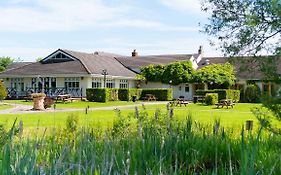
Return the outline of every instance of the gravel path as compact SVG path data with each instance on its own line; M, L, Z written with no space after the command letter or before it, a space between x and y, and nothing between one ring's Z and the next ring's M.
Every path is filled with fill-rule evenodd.
M66 112L79 111L83 111L86 109L82 108L71 108L57 109L49 108L45 110L40 111L34 110L32 110L32 106L30 105L17 104L7 103L1 103L3 104L7 104L12 106L12 108L1 110L0 109L0 114L19 114L32 113L36 113L55 112ZM120 109L131 109L135 107L136 106L140 106L143 104L147 105L162 104L167 104L167 102L145 102L141 104L126 105L118 106L101 107L91 108L88 110L112 110L117 108Z

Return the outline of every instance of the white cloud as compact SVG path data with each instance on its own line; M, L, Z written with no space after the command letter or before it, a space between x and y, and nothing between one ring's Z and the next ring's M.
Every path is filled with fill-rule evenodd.
M136 8L127 4L121 4L117 6L110 6L99 0L83 0L79 1L73 0L55 0L57 1L43 0L34 1L32 0L13 0L8 7L0 7L1 15L4 18L0 18L0 31L28 32L47 31L69 31L102 27L126 27L139 28L163 31L198 31L197 28L181 26L172 26L161 23L161 22L139 18L130 18L130 14L133 13Z
M198 13L203 14L203 12L201 10L200 0L160 0L161 3L166 6L173 9L191 13Z

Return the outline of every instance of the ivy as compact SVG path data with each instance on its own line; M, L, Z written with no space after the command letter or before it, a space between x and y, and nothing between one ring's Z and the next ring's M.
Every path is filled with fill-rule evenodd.
M229 63L223 64L213 64L202 68L198 70L194 70L190 61L180 61L178 62L171 63L167 65L151 65L141 68L141 75L148 81L157 82L161 82L166 84L170 83L176 85L183 83L191 83L195 82L202 83L208 83L212 82L219 85L223 85L224 87L228 87L234 84L236 79L234 70L233 66Z

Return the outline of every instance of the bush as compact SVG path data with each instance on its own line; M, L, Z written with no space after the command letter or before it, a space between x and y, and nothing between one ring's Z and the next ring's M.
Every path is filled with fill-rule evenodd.
M0 100L2 100L7 97L7 92L6 88L3 83L4 82L0 81Z
M135 96L133 95L137 96L137 101L141 96L142 89L130 88L132 89L120 89L118 90L118 94L119 100L124 101L130 101L132 100L132 96Z
M141 93L141 98L144 99L145 95L148 94L152 94L156 97L158 101L167 101L172 100L172 90L171 88L167 89L164 88L160 89L162 88L156 89L156 88L154 89L143 89Z
M208 105L216 105L214 104L218 103L218 94L216 93L207 93L205 96L205 103Z
M111 90L107 88L88 88L90 89L86 89L86 94L87 100L91 101L100 102L105 102L110 101L111 97L110 99L111 94Z
M257 103L260 102L261 94L260 88L255 84L250 84L252 85L248 85L245 91L245 102L253 103Z
M195 94L197 95L206 96L207 93L217 93L218 95L218 100L225 99L232 99L234 101L238 102L240 99L240 91L238 90L222 89L216 89L214 90L196 90Z

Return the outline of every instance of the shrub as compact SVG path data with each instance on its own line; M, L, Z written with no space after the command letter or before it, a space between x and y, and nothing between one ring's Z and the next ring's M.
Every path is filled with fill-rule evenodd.
M222 89L216 89L214 90L196 90L195 94L197 95L206 96L207 93L217 93L218 95L218 100L225 99L232 99L234 101L238 102L240 99L240 91L238 90Z
M67 118L66 123L66 127L67 131L72 132L76 131L78 127L79 118L78 115L72 114L70 114Z
M166 89L168 88L165 89L165 88L160 89L162 88L156 89L157 88L153 89L143 89L141 93L141 98L144 98L146 94L152 94L156 97L158 101L165 101L172 100L172 89L170 88Z
M132 96L136 95L138 100L141 96L142 89L130 88L132 89L120 89L118 90L118 94L119 100L124 101L130 101L132 100Z
M104 88L100 89L102 88L88 88L90 89L86 89L86 94L87 100L91 101L100 102L105 102L110 101L110 97L111 93L110 89Z
M205 98L205 103L208 105L215 105L218 101L218 94L216 93L206 93Z
M7 95L7 91L5 86L4 85L2 81L0 81L0 100L3 100Z
M248 85L245 91L245 102L253 103L257 103L260 102L261 94L260 88L255 84L250 84L252 85Z

